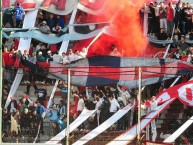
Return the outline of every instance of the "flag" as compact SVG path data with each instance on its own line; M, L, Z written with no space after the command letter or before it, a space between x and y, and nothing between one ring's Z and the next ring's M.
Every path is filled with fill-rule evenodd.
M58 43L62 41L73 40L82 40L91 38L96 36L101 32L104 27L109 27L105 25L107 25L110 23L103 22L101 23L82 24L71 25L73 26L75 31L73 33L69 34L68 32L68 28L65 28L57 34L52 34L54 33L47 34L43 33L36 28L32 29L5 29L5 31L3 33L3 37L8 38L6 39L13 38L21 38L26 39L24 38L30 39L28 38L33 38L42 42L50 44L54 44ZM11 31L10 30L14 30L11 34Z
M102 56L97 56L93 57L90 57L73 62L71 64L67 65L52 62L46 63L48 62L38 62L37 66L23 59L24 66L29 67L32 71L36 70L41 69L40 71L44 70L45 74L48 74L48 77L50 77L62 80L67 80L67 72L70 67L71 73L71 83L75 85L82 86L101 86L115 84L117 83L122 86L126 86L129 88L134 88L138 87L138 67L142 67L142 86L155 83L175 77L179 75L186 74L192 70L193 66L181 61L177 61L172 59L158 59L128 58L124 57Z
M104 9L104 5L106 0L80 0L80 2L77 0L37 0L20 0L21 6L24 10L39 9L45 10L52 13L62 15L60 14L66 15L70 14L73 10L75 8L79 5L79 9L87 13L102 14L102 11L99 10L103 7L103 11ZM15 5L18 1L19 0L3 0L2 3L3 8L6 8L13 4Z
M156 97L158 99L156 99L158 103L159 104L160 104L172 98L177 98L184 104L188 106L193 106L193 80L190 80L190 81L183 83L180 84L173 87L169 88L168 89L164 91Z

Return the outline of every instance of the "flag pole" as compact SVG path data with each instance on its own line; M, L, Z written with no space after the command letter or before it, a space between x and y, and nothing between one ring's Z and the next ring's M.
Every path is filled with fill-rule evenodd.
M71 94L70 89L71 91L70 87L70 83L71 75L70 77L71 73L70 75L70 69L68 69L68 83L67 81L68 85L67 83L68 87L67 100L67 120L66 135L66 145L69 145L69 137L70 139L69 134L70 130L69 129L69 124L70 118L69 120L70 116L69 114L70 110L70 92Z
M3 75L2 60L2 16L3 18L2 9L2 0L0 0L0 57L1 55L0 62L0 85L1 83L0 90L0 117L1 121L0 126L0 143L2 143L2 88L3 84L2 79Z
M137 140L138 144L140 144L141 134L140 132L141 128L141 123L140 125L141 119L141 89L142 83L141 78L142 80L142 74L141 67L139 67L139 80L138 78L139 82L139 85L138 98L137 97L138 101L138 123L137 130L138 128L137 132L138 130Z

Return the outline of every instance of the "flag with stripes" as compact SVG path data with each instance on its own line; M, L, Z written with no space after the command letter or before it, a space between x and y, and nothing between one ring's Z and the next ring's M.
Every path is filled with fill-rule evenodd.
M138 87L138 68L142 66L142 86L147 85L159 82L175 77L179 75L186 74L192 70L193 66L183 62L170 59L153 59L133 58L106 56L97 56L93 57L90 57L73 62L69 65L65 65L53 62L38 62L37 66L25 60L22 61L24 66L29 67L32 71L36 71L41 68L41 72L43 69L49 77L55 78L63 80L67 80L67 73L69 68L71 71L71 80L72 84L80 86L94 86L109 85L118 83L120 85L124 85L130 88L134 88Z

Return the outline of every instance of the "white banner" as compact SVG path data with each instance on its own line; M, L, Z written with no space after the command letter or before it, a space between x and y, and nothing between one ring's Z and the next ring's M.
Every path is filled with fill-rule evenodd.
M5 108L7 108L11 100L11 97L14 97L14 95L23 77L23 69L21 68L19 69L18 70L16 76L10 90L8 97L6 101ZM33 10L35 11L28 12L25 17L24 19L23 28L30 28L34 27L38 11L39 10ZM24 51L25 50L29 50L31 41L31 38L27 39L29 38L24 39L26 38L21 38L19 42L18 50Z
M132 109L130 108L134 107L129 105L125 107L117 112L107 120L104 122L99 126L93 130L77 141L72 145L81 145L86 143L90 140L91 140L107 129L112 125L123 116L130 110Z
M157 133L156 123L154 119L151 124L151 128L152 136L152 141L156 142L154 141L156 141Z
M36 19L38 11L38 9L36 9L36 10L28 12L25 17L23 25L22 29L23 28L27 28L25 29L33 28L35 24ZM25 50L29 50L31 41L31 38L27 38L27 37L25 38L20 38L18 49L22 51L23 53L24 51Z
M69 40L65 41L63 41L59 51L59 55L63 55L62 54L64 51L66 54L69 43ZM74 23L75 17L76 17L77 9L76 7L73 11L72 16L71 14L71 18L69 24L69 25ZM73 30L72 26L69 26L69 33L72 33L74 29Z
M169 100L168 101L161 105L154 109L156 110L149 113L151 114L149 114L141 121L140 130L138 131L137 126L138 128L138 124L137 124L133 126L127 131L107 144L108 145L126 145L132 141L137 135L140 132L139 131L142 131L145 127L151 123L160 113L164 111L166 107L170 105L175 99L175 98Z
M76 117L76 120L71 123L69 127L69 133L70 133L74 130L80 125L90 116L97 111L95 110L87 110L85 107L84 109L80 115L79 115L77 119ZM62 131L54 137L50 139L50 140L45 143L47 144L56 144L62 140L64 137L65 139L66 133L66 129L65 129Z
M54 97L55 91L56 91L59 80L56 80L55 84L52 90L52 92L50 96L49 100L47 104L47 109L49 109L51 105L53 97Z
M6 101L6 103L4 107L7 108L11 101L11 98L13 98L16 91L22 79L23 75L23 69L21 68L19 69L18 70L16 76L13 83L9 92L8 97Z
M94 15L102 15L104 13L105 9L108 4L108 1L106 0L99 0L101 4L99 9L96 9L96 10L93 8L89 8L89 6L86 6L80 3L78 3L78 9L86 13L88 13ZM97 1L95 3L97 6ZM104 2L101 2L102 1Z
M175 142L176 138L177 138L190 126L193 122L193 116L187 120L183 125L170 136L162 142L166 143L171 143Z

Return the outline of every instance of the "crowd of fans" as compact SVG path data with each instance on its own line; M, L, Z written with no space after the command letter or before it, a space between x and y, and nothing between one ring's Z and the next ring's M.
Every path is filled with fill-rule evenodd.
M163 45L155 45L161 47L165 47L164 39L165 40L173 40L173 43L171 44L171 48L177 48L176 52L174 53L173 58L178 59L186 60L191 63L192 57L192 43L187 43L186 40L193 40L193 9L190 3L185 3L181 0L179 0L177 4L173 5L172 6L172 2L169 2L168 4L153 2L150 3L149 6L144 5L144 7L140 10L142 22L143 25L144 13L149 15L148 16L148 36L158 40L163 40Z
M11 142L6 137L16 137L15 142L22 142L21 136L27 136L27 142L33 142L38 135L38 139L43 134L45 134L45 124L44 119L48 117L52 127L50 137L54 136L64 129L66 128L67 122L66 112L67 86L66 82L60 81L58 85L62 95L60 99L54 98L50 108L46 108L48 100L47 90L45 84L53 84L55 80L46 78L40 74L30 72L29 70L25 70L25 74L22 83L26 85L26 90L23 96L16 97L12 97L9 105L3 109L3 142ZM108 130L126 130L137 122L137 103L136 103L138 91L137 89L130 89L124 86L121 87L115 84L116 85L90 88L79 87L71 85L71 89L70 122L77 118L81 113L85 107L90 110L97 109L96 113L83 123L77 130L91 130L98 126L119 110L130 104L135 105L134 109L126 114ZM156 3L150 3L149 7L144 6L141 12L148 12L148 19L149 25L148 34L152 35L153 34L160 40L165 40L173 37L173 39L180 40L180 43L173 44L178 48L174 54L174 58L178 59L182 59L183 55L189 55L189 62L191 62L193 47L184 41L188 34L190 40L193 40L192 21L192 17L193 13L190 4L181 4L180 0L174 9L170 3L167 7L161 2L160 6ZM4 107L10 90L10 87L15 77L16 69L18 66L18 58L27 60L35 64L38 62L48 62L52 61L64 64L68 64L79 59L85 58L87 54L87 48L85 48L81 51L69 49L67 53L58 54L61 43L49 45L33 39L28 52L26 49L23 53L18 48L18 40L14 38L10 47L6 46L7 40L3 41L4 48L2 56L5 69L4 70L3 100L2 107ZM64 16L55 15L43 11L39 11L36 24L40 31L47 34L52 33L58 34L61 29L63 29L68 22L69 16ZM164 90L163 86L158 83L157 85L147 86L142 93L141 117L143 117L157 106L154 96ZM5 27L8 21L11 27L21 27L23 18L25 14L21 6L18 4L15 8L12 6L4 11L3 24ZM113 51L108 55L115 56L121 56L121 53L117 51L116 45L112 45ZM78 15L76 20L79 24L83 15ZM33 97L30 89L32 85L35 90ZM175 23L175 28L173 36L171 34ZM17 10L19 10L21 15L18 16ZM16 19L13 18L16 13ZM40 135L37 131L40 130ZM38 98L35 100L31 98Z

